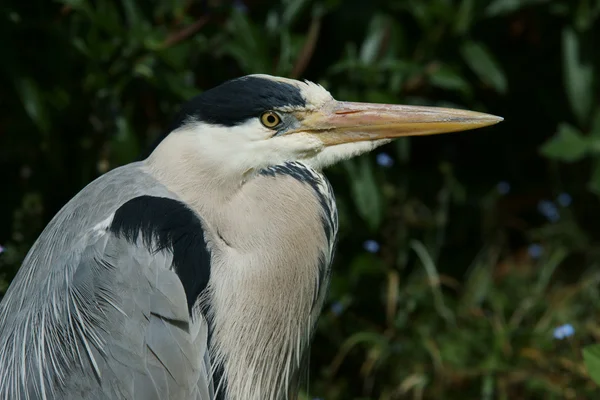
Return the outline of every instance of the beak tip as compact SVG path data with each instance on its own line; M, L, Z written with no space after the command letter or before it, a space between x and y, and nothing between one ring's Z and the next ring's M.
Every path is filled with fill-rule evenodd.
M485 126L489 126L497 124L504 121L504 118L502 117L489 114L486 114L484 118L485 122Z

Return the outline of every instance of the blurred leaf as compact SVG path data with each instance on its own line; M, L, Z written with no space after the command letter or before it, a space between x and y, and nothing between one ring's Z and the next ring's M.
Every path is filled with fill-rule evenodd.
M563 246L558 246L553 248L551 254L540 269L537 275L537 280L533 289L535 294L541 295L550 283L551 279L559 265L564 261L568 254L568 252Z
M366 65L370 65L375 62L382 42L387 25L388 19L381 15L377 15L372 18L367 36L364 41L360 51L360 61Z
M559 126L557 134L556 134L542 145L541 149L541 153L548 158L568 162L572 162L580 160L589 151L589 140L585 137L575 128L568 124L564 123Z
M489 3L484 13L488 16L498 16L507 14L512 13L528 6L538 3L544 3L549 1L547 0L494 0Z
M353 284L360 284L362 279L369 275L377 275L381 274L385 272L385 268L380 259L375 256L371 254L357 254L353 259L349 267L350 274L347 276L352 280Z
M151 57L146 57L141 59L136 63L134 64L133 69L133 73L138 76L141 76L147 78L152 78L154 75L153 68L152 68L155 60Z
M443 65L429 73L429 77L431 85L443 89L457 91L466 94L468 94L472 91L469 83L453 69L447 66Z
M495 397L494 396L495 374L489 373L484 376L484 378L482 382L481 393L481 400L491 400Z
M96 29L105 31L113 35L117 35L121 36L119 41L125 43L130 37L124 33L130 31L126 28L132 29L133 25L124 22L122 17L120 8L118 2L98 2L96 6L93 9L93 24Z
M460 306L463 312L469 311L471 308L481 306L483 302L489 294L491 286L493 283L493 267L497 261L497 255L490 252L480 254L468 274L462 292L460 302Z
M411 248L415 251L425 270L429 279L430 290L432 291L437 311L441 317L445 319L448 322L454 322L454 316L444 303L444 297L440 288L440 278L434 263L429 253L423 244L416 240L411 240L410 243Z
M291 25L297 19L301 12L302 12L309 2L309 0L287 0L283 2L285 7L282 16L282 27L287 27Z
M596 138L600 138L600 106L596 111L593 117L591 125L590 134L592 137Z
M86 0L57 0L58 3L61 3L70 7L74 10L80 11L84 13L87 17L92 17L93 13L93 11L88 1Z
M359 332L347 338L341 347L340 350L333 363L334 367L331 369L338 369L334 366L339 366L343 360L344 357L355 347L361 344L366 344L383 349L388 348L388 340L385 336L380 334L376 332Z
M590 376L594 382L598 385L600 385L600 344L595 344L583 348L582 352L586 368Z
M396 97L390 94L389 92L381 90L368 90L364 95L364 99L366 102L379 103L393 103L396 101Z
M475 0L462 0L458 9L455 21L455 32L462 35L467 32L472 22L475 3Z
M245 74L258 73L267 73L271 72L270 59L267 47L268 41L261 37L260 31L253 23L246 14L238 10L234 10L228 27L233 39L222 47L222 51L232 56L238 63Z
M43 95L34 80L28 77L23 77L16 82L15 81L16 90L27 113L32 120L42 132L47 133L50 128L50 123L48 119L47 110L43 100Z
M579 1L576 8L575 17L575 24L576 28L580 31L586 31L591 28L596 20L600 14L600 2L591 0L592 1Z
M163 71L162 77L165 83L165 84L169 86L170 90L173 94L178 96L180 99L185 100L189 99L200 93L197 87L187 84L185 81L186 76L183 74L172 72L167 72Z
M506 93L507 87L507 83L505 75L493 57L489 52L486 47L479 43L468 41L461 46L461 53L465 61L469 66L477 75L481 81L491 85L494 89L503 94Z
M111 141L112 165L122 165L127 163L134 158L140 153L140 146L131 126L130 127L129 120L122 115L116 119L117 132L116 132Z
M567 27L563 31L563 57L564 79L568 98L572 109L579 123L584 126L587 123L591 110L594 99L593 84L593 68L590 62L582 59L588 55L583 55L580 49L580 39L572 28Z
M380 225L383 217L382 200L378 185L377 185L370 161L369 157L359 157L358 159L346 161L344 164L347 170L355 204L359 214L374 232Z
M135 28L140 24L143 17L140 12L136 3L134 0L121 0L121 3L123 6L127 20L127 22L130 28Z
M402 137L404 138L399 138L395 140L396 148L396 152L398 156L399 161L404 164L408 163L410 157L411 141L411 137Z
M590 179L588 183L588 189L593 193L597 195L600 195L600 158L596 159L594 162Z

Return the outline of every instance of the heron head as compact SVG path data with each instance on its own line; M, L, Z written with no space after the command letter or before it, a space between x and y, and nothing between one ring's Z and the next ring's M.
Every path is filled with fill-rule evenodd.
M498 123L503 118L477 112L445 108L363 103L337 101L321 86L310 82L263 75L250 75L229 81L199 95L184 106L171 131L187 138L187 147L201 152L204 160L217 162L220 167L243 171L258 169L288 161L305 161L318 169L347 158L366 152L392 139L405 136L427 135L474 129Z

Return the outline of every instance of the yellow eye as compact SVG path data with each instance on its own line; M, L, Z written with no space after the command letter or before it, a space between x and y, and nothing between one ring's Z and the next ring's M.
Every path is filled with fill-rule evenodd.
M281 123L281 119L279 115L274 112L270 111L263 113L260 118L261 123L266 127L271 129L275 127Z

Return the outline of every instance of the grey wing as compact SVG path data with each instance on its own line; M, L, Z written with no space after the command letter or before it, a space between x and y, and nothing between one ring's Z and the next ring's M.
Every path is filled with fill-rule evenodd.
M73 399L136 399L210 400L215 397L210 376L210 364L207 350L208 326L201 314L191 321L185 290L173 267L173 252L169 249L152 250L142 236L133 242L106 229L101 229L83 251L70 288L70 312L76 351L75 358L82 368L70 368L71 374L65 375L59 391L63 394L58 398Z

